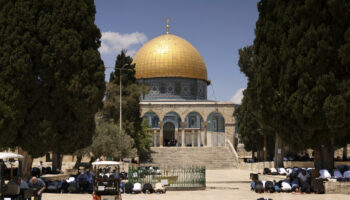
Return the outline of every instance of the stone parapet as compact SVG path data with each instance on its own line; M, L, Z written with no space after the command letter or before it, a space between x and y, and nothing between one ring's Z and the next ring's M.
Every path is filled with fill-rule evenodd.
M324 183L325 189L325 193L328 194L350 194L350 182L339 182L331 181L327 181Z

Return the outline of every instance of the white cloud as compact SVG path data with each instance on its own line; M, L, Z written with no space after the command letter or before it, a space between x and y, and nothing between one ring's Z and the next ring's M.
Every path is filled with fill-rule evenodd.
M135 45L143 44L148 40L146 35L143 33L136 32L123 34L116 32L106 31L108 32L102 32L101 42L101 46L99 50L101 54L115 54L119 53L122 49L126 49L128 50L127 54L131 56L133 56L136 52Z
M231 98L230 101L236 104L241 104L243 97L243 91L246 89L242 88L240 90L239 88Z

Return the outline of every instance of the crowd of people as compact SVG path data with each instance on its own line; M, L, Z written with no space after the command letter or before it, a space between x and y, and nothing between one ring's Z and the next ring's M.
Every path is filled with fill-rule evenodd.
M330 173L327 169L317 170L310 168L280 168L265 168L263 172L264 175L284 175L287 177L285 179L277 181L272 181L258 180L258 174L252 174L251 177L253 181L251 184L251 190L252 190L258 193L269 192L269 193L280 192L291 192L312 193L310 192L319 193L324 193L325 188L324 187L323 182L332 179L336 181L350 181L350 166L344 165L340 165Z

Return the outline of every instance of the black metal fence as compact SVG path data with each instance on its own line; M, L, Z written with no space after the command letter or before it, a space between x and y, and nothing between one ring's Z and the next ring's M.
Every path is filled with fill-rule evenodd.
M180 188L184 189L199 188L206 188L206 171L205 167L178 168L168 168L146 167L140 167L138 168L129 168L128 175L128 181L133 184L137 182L142 184L149 183L154 187L156 183L161 182L169 188Z

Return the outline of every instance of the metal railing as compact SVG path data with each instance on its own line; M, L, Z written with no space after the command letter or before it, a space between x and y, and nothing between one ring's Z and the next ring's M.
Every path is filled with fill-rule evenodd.
M129 168L128 181L133 184L137 182L142 184L150 183L154 187L156 183L161 182L169 188L181 188L185 189L198 188L206 188L206 171L205 167L178 168L164 168L162 169L158 168L140 167L138 168Z

